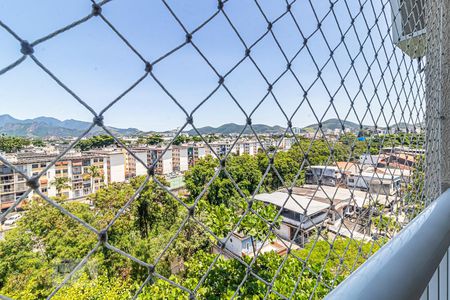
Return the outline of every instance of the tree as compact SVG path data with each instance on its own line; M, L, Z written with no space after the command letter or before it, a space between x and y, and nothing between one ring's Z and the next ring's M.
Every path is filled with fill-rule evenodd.
M150 231L159 229L157 228L161 223L170 224L174 222L177 215L178 205L175 200L162 188L156 184L156 182L151 179L140 193L135 202L136 206L135 212L136 218L136 224L139 229L142 238L148 237ZM134 189L138 189L143 183L146 177L143 176L132 179L130 183ZM161 182L167 186L169 184L162 178L158 178L160 182Z
M85 139L79 141L75 147L82 151L86 151L95 148L99 148L108 146L112 145L116 143L114 139L114 138L109 135L96 135L98 136L93 136L89 138Z
M287 257L281 269L279 268L285 257L274 252L263 253L258 256L257 263L253 264L251 271L270 283L276 274L272 290L288 297L293 293L293 299L309 299L312 294L314 299L322 299L329 291L328 286L336 285L348 276L352 267L357 267L363 263L369 255L377 251L380 246L369 243L360 243L346 238L336 238L331 249L329 241L324 240L308 243L305 249L299 250L292 250L292 254ZM197 293L197 299L229 299L238 291L238 299L262 299L266 297L267 286L253 275L247 276L246 266L237 260L219 258L209 272ZM215 255L200 251L186 263L186 272L181 276L172 275L169 279L190 289L195 288L202 276L214 260ZM154 284L145 288L142 295L142 299L181 299L188 298L188 294L165 281L157 280ZM267 299L280 299L276 294L270 293ZM244 257L243 260L248 264L252 258ZM246 276L246 281L238 290L240 283ZM317 287L318 274L322 276Z
M94 184L96 178L102 178L103 180L103 173L101 169L98 166L92 165L87 168L88 173L87 173L90 179L91 183L91 191L94 192L95 192Z
M70 180L68 177L56 177L51 183L51 185L55 187L58 196L61 196L61 192L64 190L71 189Z
M0 241L0 294L19 299L39 299L46 298L54 287L55 282L60 281L65 274L59 272L59 266L66 263L75 264L80 261L95 244L97 240L96 235L89 231L71 218L41 199L37 199L26 206L26 214L17 222L17 227L7 232L4 241ZM78 203L62 203L63 207L83 220L95 226L95 217L87 205Z
M205 198L212 204L218 205L222 203L227 205L232 198L236 198L243 197L233 183L234 180L242 193L246 195L250 195L255 192L262 175L258 168L258 164L255 157L246 154L239 156L229 155L225 163L227 171L232 179L230 179L223 169L212 183L208 186ZM185 177L186 187L190 194L191 201L196 199L206 187L207 183L212 179L219 165L219 161L211 156L208 156L199 160L190 170L185 173Z
M175 145L179 145L190 141L189 136L182 134L178 135L173 141L172 144Z
M155 134L148 136L139 138L139 140L138 142L142 144L152 145L156 145L161 143L164 141L161 135L159 134Z
M31 142L33 146L38 147L43 147L47 144L41 139L33 139Z
M0 135L0 151L7 152L5 153L10 153L19 151L25 147L30 145L31 144L30 140L22 137L8 136L4 134Z
M192 136L191 139L193 142L202 142L202 138L199 136Z

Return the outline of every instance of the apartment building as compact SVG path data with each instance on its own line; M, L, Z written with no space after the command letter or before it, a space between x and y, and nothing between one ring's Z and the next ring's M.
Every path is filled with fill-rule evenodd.
M166 175L174 172L172 157L173 149L171 148L167 149L163 147L153 146L147 148L147 163L150 167L156 160L157 162L155 170L155 174Z
M87 151L86 153L103 157L106 163L104 167L105 173L104 171L105 183L118 182L124 182L126 179L126 156L123 151L119 149L112 148L110 149L106 149Z
M217 155L222 156L226 155L228 153L232 153L237 154L238 150L236 146L232 148L234 142L230 141L221 141L219 142L215 142L209 143L210 146L214 151ZM206 154L210 154L214 156L214 154L210 151L212 150L208 148L206 151Z
M27 190L26 182L23 176L7 166L0 163L0 210L8 208L14 201L22 196ZM24 172L26 172L22 165L17 167Z
M138 161L136 157L143 162L147 164L147 159L148 153L147 149L131 149L134 155L134 156L129 152L125 149L121 149L124 156L125 170L125 177L128 181L131 178L138 176L145 175L147 174L147 166Z
M194 145L189 145L187 149L188 159L188 166L191 167L195 165L198 161L200 159L206 156L206 150L204 146Z
M47 167L57 156L53 154L47 155L43 154L23 153L19 153L7 159L14 164L14 166L28 176L36 176L45 170L39 179L41 193L50 197L61 196L69 198L77 198L84 197L96 191L102 186L111 182L121 182L125 181L125 172L124 157L122 153L117 151L106 153L73 153L63 157L47 169ZM17 172L13 169L0 163L0 205L1 209L5 209L9 207L28 190L25 179ZM35 193L32 190L27 197L31 198ZM61 181L60 178L66 178Z
M257 141L245 141L243 142L238 142L235 147L237 148L236 154L237 153L238 155L247 154L251 155L255 155L258 153L258 149L261 148L259 142Z
M184 172L188 170L189 166L188 151L188 147L185 145L174 145L170 148L172 148L172 157L173 171L176 172Z

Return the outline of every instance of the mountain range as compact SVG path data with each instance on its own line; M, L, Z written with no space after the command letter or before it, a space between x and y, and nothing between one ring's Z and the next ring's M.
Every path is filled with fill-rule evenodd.
M39 117L32 119L19 120L7 114L3 115L0 115L0 134L3 134L15 136L38 137L42 138L47 137L76 137L82 134L92 123L71 119L62 121L55 118L47 117ZM126 128L126 129L111 127L106 127L119 136L137 135L143 133L139 130L134 128ZM95 126L88 135L92 135L105 134L104 129Z
M353 131L356 131L360 129L360 125L356 123L349 121L340 121L340 120L336 118L332 118L321 122L323 131L328 129L332 130L336 129L340 129L342 128L342 124L347 128ZM318 124L312 124L303 128L303 130L308 131L314 131L319 127ZM367 126L363 125L363 128L370 128L373 126Z
M90 122L81 121L72 119L62 121L55 118L47 117L39 117L32 119L19 120L7 114L0 116L0 134L20 136L46 138L51 137L76 137L82 134L91 124ZM232 134L239 134L243 130L245 125L241 125L233 123L229 123L216 127L209 126L198 128L198 131L202 134L221 134L225 135ZM277 125L272 126L261 124L253 124L252 127L257 134L281 134L285 132L285 128ZM133 136L147 133L135 128L124 128L108 127L113 133L119 136ZM341 129L342 125L339 119L329 119L322 122L322 130L328 130ZM343 121L344 127L357 132L360 128L359 124L349 121ZM100 127L94 127L89 134L89 136L101 134L106 134ZM302 128L302 130L309 131L314 131L318 128L318 124L312 124ZM404 123L399 123L398 128L412 128L412 125ZM192 129L184 132L190 135L197 135L196 131ZM247 127L243 134L252 134L251 128ZM363 125L363 128L373 128L373 126L369 126Z
M199 128L197 128L200 134L225 134L223 135L232 134L237 134L241 133L245 126L246 125L241 125L233 123L227 123L215 128L215 127L208 126ZM252 127L257 134L275 134L284 133L285 128L277 125L273 126L266 125L262 124L253 124ZM244 130L244 134L252 134L252 130L248 127ZM197 135L197 132L193 129L186 132L190 135Z

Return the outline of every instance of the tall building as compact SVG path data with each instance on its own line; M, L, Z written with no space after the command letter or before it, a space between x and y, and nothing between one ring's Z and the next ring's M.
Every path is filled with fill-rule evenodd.
M188 170L189 166L188 151L188 147L184 145L173 145L172 148L172 153L173 171L176 172L184 172Z
M147 161L148 165L150 166L157 160L155 171L155 174L164 175L170 174L174 171L173 167L172 156L172 149L170 148L165 151L166 147L150 146L149 148L148 146Z
M14 164L14 166L29 177L36 176L45 171L39 178L40 190L43 194L50 197L63 196L71 199L76 198L84 197L96 191L101 187L111 182L121 182L125 181L125 161L123 153L119 151L101 152L103 153L95 153L91 152L71 154L64 156L47 169L47 167L57 156L53 154L51 155L31 153L18 153L8 159ZM9 207L18 199L27 192L28 188L25 178L13 169L0 163L0 208L5 209ZM27 197L30 198L35 194L32 190ZM60 178L66 178L61 181Z

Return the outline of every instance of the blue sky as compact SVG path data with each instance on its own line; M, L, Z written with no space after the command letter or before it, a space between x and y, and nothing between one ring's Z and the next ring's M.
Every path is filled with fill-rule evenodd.
M98 112L144 74L144 64L107 26L98 16L35 47L35 56L82 99ZM0 77L0 114L6 113L18 118L29 118L43 115L64 119L92 120L92 115L28 58L20 65ZM153 61L185 41L185 33L161 1L136 1L114 0L103 6L103 14L148 61ZM143 82L105 113L105 124L118 127L135 127L145 130L162 130L176 128L184 123L185 115L151 78L147 77ZM22 38L31 42L89 14L92 6L89 0L52 1L48 0L34 1L2 0L0 4L0 19ZM187 45L154 66L153 73L188 112L192 111L207 95L217 87L218 77L191 45ZM273 92L289 118L303 101L302 105L292 120L293 126L301 127L316 122L312 109L317 113L317 117L326 119L338 117L333 109L328 109L330 98L325 87L333 94L338 88L341 80L332 61L321 73L325 83L318 82L307 93L312 110L303 99L303 91L290 73L274 85ZM192 36L194 42L220 74L226 74L244 55L245 49L223 15L219 15ZM225 79L226 85L245 111L249 114L267 92L267 85L248 58ZM251 46L266 30L267 23L253 0L229 0L223 8L246 43ZM230 122L244 124L245 117L222 86L193 116L196 126L216 126ZM355 71L351 71L344 82L348 92L341 88L333 99L340 118L344 118L349 110L350 99L355 98L355 112L351 111L346 119L355 121L366 114L368 102L374 94L374 85L369 77L363 84L365 94L358 93L359 84ZM355 58L355 67L361 80L367 73L367 65L362 55L356 56L359 51L357 36L364 39L367 35L367 24L372 25L375 18L371 2L379 13L381 1L367 1L363 8L365 19L360 14L355 20L355 25L346 35L346 44L351 56ZM286 69L286 61L269 33L251 51L252 57L270 82ZM217 10L217 1L201 0L197 1L167 1L189 32L193 30ZM289 59L299 50L304 40L288 14L273 25L273 31ZM317 70L305 47L292 64L292 70L306 89L317 78ZM287 121L271 95L261 105L252 117L254 123L276 124L285 125ZM309 1L300 0L291 8L305 37L316 29L317 22ZM21 57L19 43L0 27L0 70ZM330 54L322 34L316 33L308 41L308 46L318 65L323 66ZM374 119L381 126L385 122L378 120L381 105L386 99L386 89L403 81L394 75L385 75L386 86L378 89L378 97L372 100L371 109ZM321 24L326 38L332 49L340 43L340 35L335 17L330 13ZM258 2L269 20L274 20L287 9L284 0L263 0ZM351 20L344 1L338 1L334 9L339 24L344 31L349 28ZM333 53L339 70L344 74L348 69L351 61L343 44ZM312 1L318 17L322 18L329 10L329 1ZM394 49L388 39L385 43L385 52L380 52L379 61L382 66ZM375 53L371 41L366 41L363 50L366 59L372 63ZM379 25L382 35L386 35L386 22L390 23L390 10L380 16ZM380 78L381 70L375 64L370 73L376 83ZM360 6L354 1L348 1L354 4L349 7L351 15L356 15ZM388 107L386 117L401 113L401 109ZM378 31L371 34L374 45L380 44L381 37ZM391 92L391 97L407 98L403 92ZM363 124L373 124L372 116L366 115ZM401 74L410 65L407 59L402 65Z

